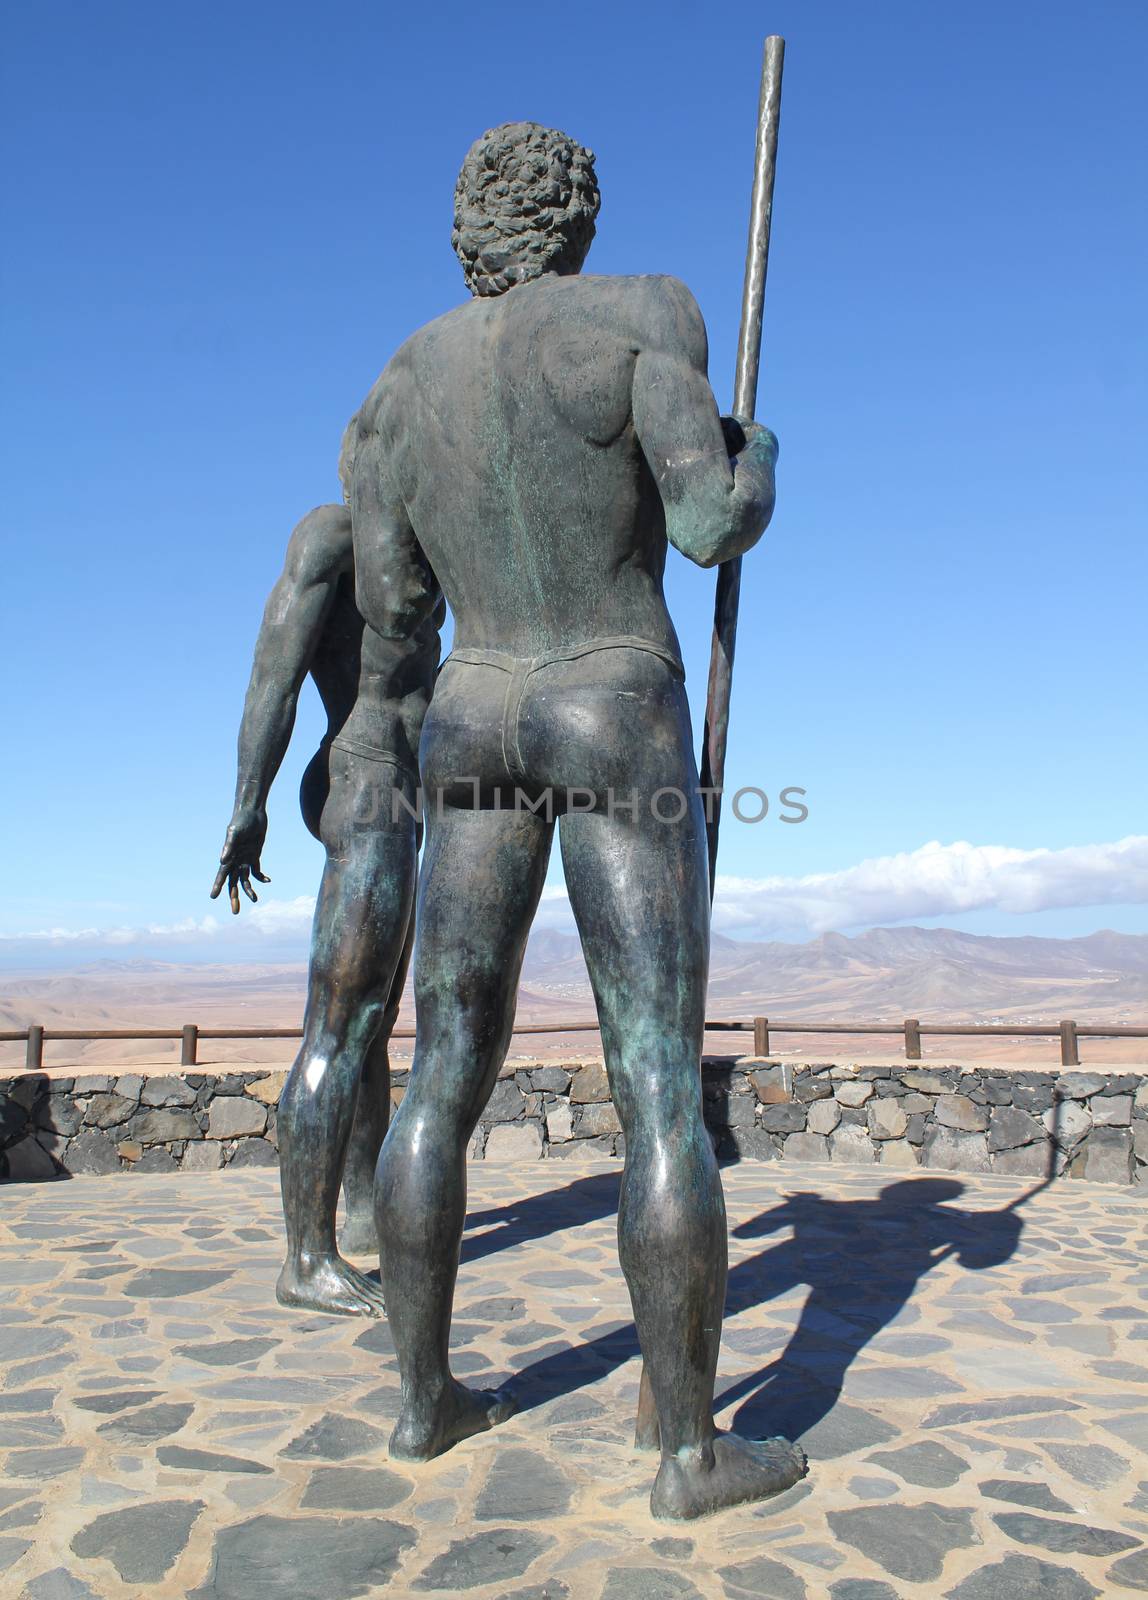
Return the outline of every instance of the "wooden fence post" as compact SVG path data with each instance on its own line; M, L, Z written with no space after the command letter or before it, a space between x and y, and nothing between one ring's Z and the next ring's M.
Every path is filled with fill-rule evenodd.
M1065 1019L1060 1021L1061 1061L1061 1066L1075 1066L1079 1065L1077 1026L1074 1020Z
M26 1069L30 1071L41 1070L43 1063L44 1026L37 1024L30 1024L27 1031Z
M756 1057L763 1057L768 1056L770 1048L769 1026L767 1017L758 1016L753 1019L753 1033L754 1039L753 1052Z
M182 1026L181 1043L181 1066L187 1066L197 1065L198 1028L196 1024L186 1024Z
M907 1060L916 1061L921 1059L921 1046L920 1021L916 1018L906 1018L904 1022L905 1054Z

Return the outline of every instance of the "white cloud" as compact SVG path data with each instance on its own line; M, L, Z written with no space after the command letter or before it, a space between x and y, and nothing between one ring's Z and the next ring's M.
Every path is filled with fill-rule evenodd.
M841 871L794 877L718 877L714 924L720 932L742 937L805 936L992 909L1013 913L1119 904L1148 904L1148 836L1132 836L1116 842L1059 849L1022 850L1004 846L930 842L911 852L869 859ZM73 929L58 927L0 936L0 951L10 956L45 948L190 946L210 943L219 956L273 940L289 942L305 952L315 905L312 895L286 901L268 900L244 908L240 916L190 918L168 924ZM543 893L536 926L565 929L573 927L567 892L563 886L548 886Z
M815 934L991 909L1017 914L1045 910L1148 902L1148 836L1134 836L1112 843L1049 849L1023 850L1002 846L931 842L911 852L866 860L842 871L791 878L718 877L714 925L721 931L734 935Z
M288 901L267 900L244 910L239 918L234 919L234 925L243 921L245 916L252 930L262 936L276 936L302 931L309 934L315 909L315 896L302 895Z
M10 954L23 947L30 952L47 947L147 947L157 945L196 945L206 943L236 945L255 940L300 935L306 943L314 913L315 896L301 896L289 901L266 900L252 906L245 902L240 916L186 918L172 923L75 928L58 927L0 934L0 950Z
M207 915L199 919L187 918L173 924L152 924L144 926L127 926L71 928L58 927L5 934L0 934L0 945L15 946L25 944L31 946L102 945L130 945L154 939L210 938L219 932L220 924L214 916Z

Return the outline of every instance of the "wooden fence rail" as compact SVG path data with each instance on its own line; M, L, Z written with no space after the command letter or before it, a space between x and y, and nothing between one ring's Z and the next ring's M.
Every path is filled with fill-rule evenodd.
M1059 1039L1061 1064L1067 1067L1080 1065L1079 1042L1081 1038L1148 1038L1148 1026L1079 1024L1070 1018L1055 1024L990 1024L930 1023L907 1017L903 1022L801 1022L756 1016L748 1020L714 1020L705 1022L706 1032L745 1032L753 1034L753 1054L768 1056L772 1034L851 1035L880 1035L903 1038L906 1060L921 1060L921 1038L979 1036L1044 1037ZM181 1040L181 1066L196 1066L200 1040L302 1038L302 1027L202 1027L190 1022L177 1028L98 1029L92 1028L60 1028L31 1023L26 1029L0 1030L0 1042L26 1042L26 1070L42 1069L45 1041L150 1040ZM514 1033L519 1036L598 1031L597 1020L580 1020L516 1026ZM414 1029L395 1029L391 1038L414 1039Z

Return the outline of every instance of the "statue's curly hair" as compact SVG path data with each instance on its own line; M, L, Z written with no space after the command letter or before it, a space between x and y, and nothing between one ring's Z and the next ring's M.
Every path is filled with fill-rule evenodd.
M468 151L456 185L452 242L472 294L489 297L548 272L577 273L591 245L600 201L592 153L561 132L530 122L515 122L487 131Z

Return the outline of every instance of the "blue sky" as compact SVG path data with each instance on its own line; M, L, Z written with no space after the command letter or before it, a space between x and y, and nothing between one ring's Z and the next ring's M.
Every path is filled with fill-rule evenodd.
M22 934L62 929L61 950L99 949L111 929L171 928L213 912L205 897L230 809L236 731L254 635L292 523L336 494L335 461L343 423L406 334L466 295L449 243L452 185L465 148L487 125L524 116L564 128L596 150L603 200L593 271L675 273L695 290L711 332L711 379L724 406L732 384L761 36L783 32L788 50L759 414L781 437L778 512L745 570L729 771L733 785L807 789L808 822L725 826L721 871L790 906L809 877L838 886L870 862L868 896L727 925L798 938L835 917L843 927L907 917L996 932L1148 931L1145 852L1107 848L1145 830L1145 210L1147 10L1126 4L779 4L722 11L677 4L546 6L500 13L470 6L330 8L208 2L192 9L124 4L18 8L6 20L3 286L5 595L4 960L47 950ZM298 944L322 859L297 817L296 784L321 728L310 697L272 801L268 892ZM700 722L713 580L674 557L668 587ZM167 934L135 934L132 953L165 953ZM191 932L173 937L189 955L225 946ZM1031 893L999 888L1020 857Z

